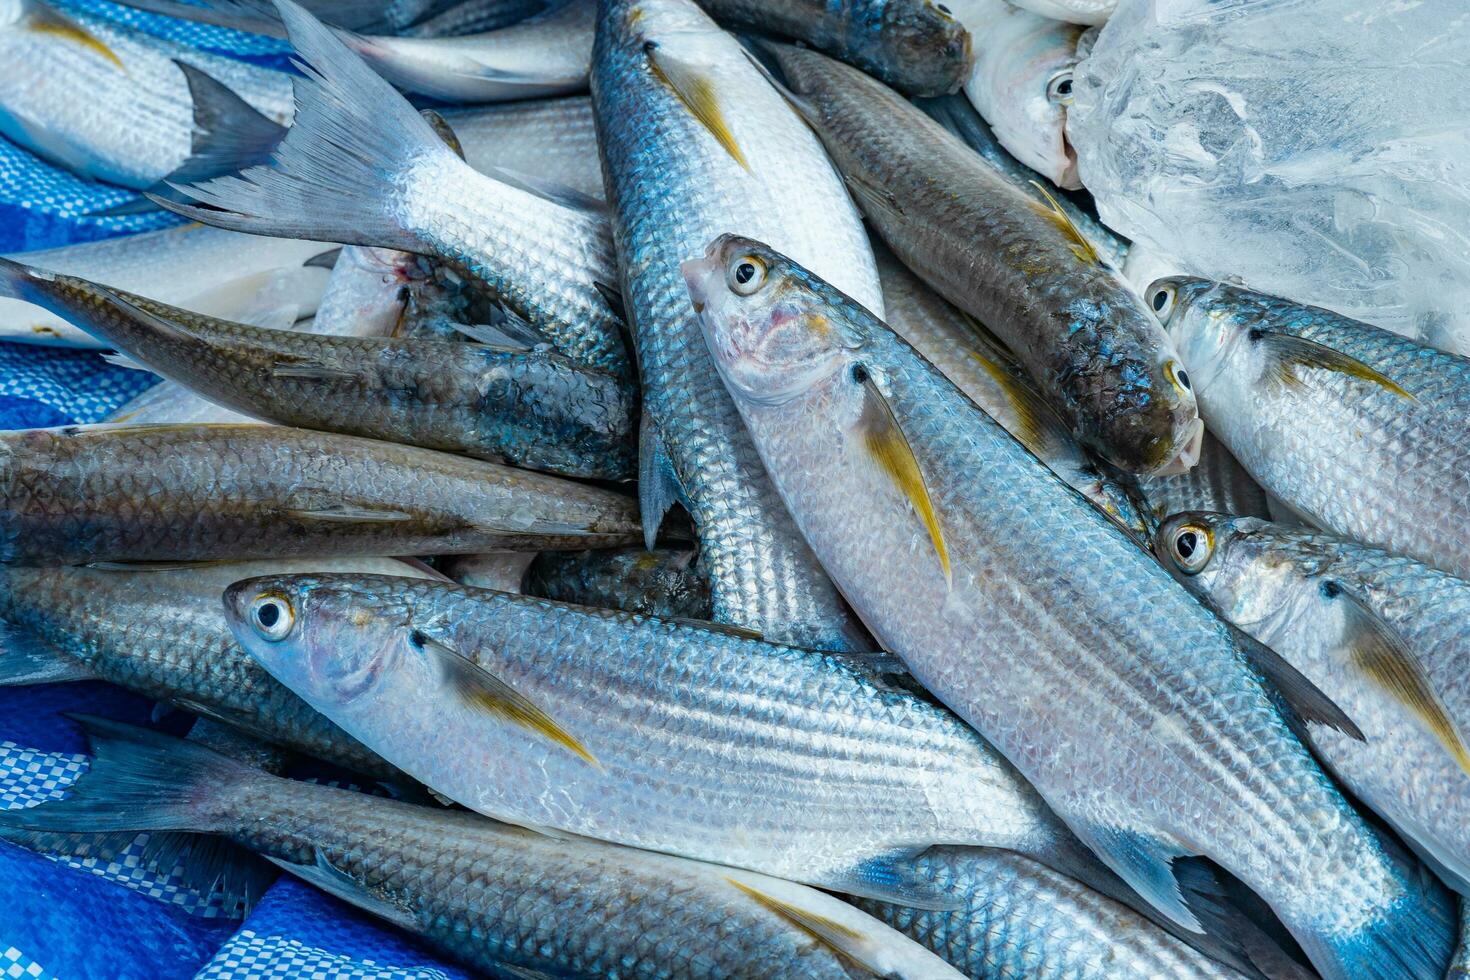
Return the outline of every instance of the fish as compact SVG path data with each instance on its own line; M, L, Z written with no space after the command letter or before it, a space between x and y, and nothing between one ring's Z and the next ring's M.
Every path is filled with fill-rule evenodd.
M373 32L425 38L444 37L483 33L511 26L543 12L553 5L552 0L465 0L451 4L434 15L421 19L405 29Z
M196 154L223 157L207 170L213 174L229 171L228 161L265 149L291 117L290 79L286 74L188 48L68 7L63 9L38 0L6 0L0 8L0 60L14 69L0 79L0 135L79 175L137 189L148 188L175 171ZM196 146L195 129L199 123L204 141Z
M362 34L338 28L328 29L379 76L405 92L453 103L519 100L586 91L596 0L569 0L548 7L538 15L481 33L449 36ZM285 38L290 20L282 18L272 0L206 0L202 5L176 0L124 0L128 5L155 13Z
M226 560L313 555L445 554L504 549L532 550L630 544L642 539L634 501L621 495L559 478L431 450L282 426L161 424L81 426L0 432L0 561L43 564Z
M1165 517L1187 511L1208 511L1246 517L1271 518L1268 495L1221 443L1207 431L1202 442L1199 463L1187 473L1168 477L1144 477L1139 480L1139 488L1146 503L1144 516L1149 526L1155 529Z
M1362 743L1314 726L1309 731L1318 755L1355 796L1384 817L1460 894L1470 894L1470 753L1464 740L1470 720L1470 640L1463 628L1470 610L1470 583L1405 557L1314 530L1276 524L1257 518L1195 512L1174 515L1159 528L1154 547L1165 566L1224 617L1287 659L1346 711L1367 737Z
M385 337L394 335L404 315L409 294L414 287L429 277L416 255L407 252L363 246L344 246L334 263L312 326L313 332L328 335L360 337Z
M1449 969L1446 974L1445 980L1470 980L1470 903L1462 902L1460 924L1460 940L1456 947L1455 954Z
M0 292L40 305L68 319L167 378L229 408L271 422L453 452L564 475L611 480L628 480L633 474L635 392L631 384L547 350L520 350L449 340L326 336L233 323L192 313L78 279L0 260Z
M928 951L832 896L765 876L584 840L546 837L471 815L266 774L198 745L138 727L89 716L77 716L89 736L94 759L70 797L0 814L0 826L40 830L186 830L220 835L264 856L307 883L425 939L431 946L472 968L496 975L579 977L804 978L890 977L911 980L946 980L962 976Z
M876 231L897 256L942 296L989 327L1015 355L1067 422L1078 442L1128 473L1165 475L1186 471L1195 463L1203 427L1173 344L1147 307L1072 224L1047 192L1024 193L930 118L877 81L815 52L767 43L796 102L820 136Z
M1470 518L1470 500L1462 491L1470 480L1470 359L1438 350L1332 312L1201 279L1168 276L1152 284L1146 296L1170 329L1199 393L1201 408L1214 434L1266 491L1314 526L1412 557L1461 577L1470 577L1470 547L1458 532Z
M489 589L502 592L520 593L529 566L539 555L529 552L499 551L465 555L446 556L438 560L437 567L449 579L456 583L482 589ZM603 552L594 551L570 553L599 555Z
M1023 444L1074 489L1144 543L1149 539L1141 495L1131 479L1088 457L1011 354L982 326L932 291L880 244L875 247L888 317L887 322L894 332L945 375L954 385Z
M1043 16L1074 24L1096 26L1105 24L1117 5L1118 0L1016 0L1017 6Z
M857 67L910 95L935 96L959 90L970 67L973 32L952 13L954 4L935 3L930 0L858 0L836 4L818 0L706 0L700 5L722 24L788 37L805 43Z
M916 859L918 873L964 903L954 910L924 910L865 899L853 899L858 907L940 955L968 977L1008 980L1070 980L1081 977L1107 977L1113 980L1151 980L1165 976L1177 980L1238 980L1242 974L1201 955L1139 914L1068 877L1014 853L994 849L946 847L932 849Z
M303 6L324 22L335 26L368 33L398 34L460 5L460 0L398 0L386 4L376 0L306 0ZM498 6L514 8L529 6L528 0L491 0Z
M489 291L505 315L544 335L557 351L576 361L624 377L631 376L616 285L618 272L606 215L586 206L585 200L558 201L540 191L482 175L466 164L419 113L322 25L290 0L278 4L305 72L297 81L298 116L269 165L179 188L195 205L160 199L161 205L204 223L236 230L388 248L440 258Z
M684 549L656 549L632 548L575 552L545 552L535 556L525 571L523 586L525 594L562 602L669 618L711 620L712 612L708 582L698 573L695 551ZM468 585L480 584L460 578L450 569L449 576Z
M315 570L423 577L430 574L414 565L389 558L311 558L249 562L225 562L170 568L0 567L0 686L102 679L159 702L217 720L268 742L377 779L406 783L408 778L279 684L238 645L228 627L220 597L231 583L253 576Z
M700 568L709 580L714 619L757 631L772 640L828 649L865 650L869 642L793 524L769 481L703 346L678 268L715 234L737 228L778 241L880 310L882 299L872 255L858 215L819 143L799 117L766 83L741 46L689 0L609 0L600 12L591 90L626 309L629 313L642 388L639 491L644 526L650 538L673 503L682 503L693 519L700 544Z
M489 173L504 170L522 174L533 174L599 201L604 197L602 171L590 99L580 95L483 106L446 109L441 113L463 145L466 162L478 170Z
M287 310L295 318L314 314L323 296L330 272L311 261L333 247L316 242L242 235L195 224L49 249L9 254L5 258L52 271L80 277L203 314L242 321ZM101 350L106 345L68 321L34 305L0 297L0 340Z
M723 235L683 269L710 350L772 477L804 535L883 648L903 661L917 680L1004 754L1082 841L1158 910L1186 929L1200 929L1171 869L1181 856L1207 856L1267 902L1327 979L1441 976L1453 942L1449 895L1373 830L1340 794L1296 736L1287 718L1317 719L1360 735L1343 711L1287 664L1222 623L1113 523L1080 497L861 305L765 244Z
M1077 46L1082 28L1031 12L1003 0L952 0L950 9L976 40L973 65L964 85L965 95L989 124L1000 143L1023 164L1045 176L1055 186L1067 189L1080 189L1076 157L1065 131L1067 107L1071 104L1074 69L1078 61Z

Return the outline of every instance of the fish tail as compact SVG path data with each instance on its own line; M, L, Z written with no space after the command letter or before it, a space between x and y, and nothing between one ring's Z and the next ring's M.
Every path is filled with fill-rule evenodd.
M0 830L41 831L60 833L95 833L157 831L223 832L229 828L227 809L220 805L227 787L238 787L256 778L270 778L205 746L128 724L86 715L71 715L87 732L94 755L89 770L76 781L69 796L24 809L0 811Z
M302 77L294 79L296 106L294 121L267 164L248 168L238 174L190 184L171 184L190 201L182 204L162 196L153 197L161 206L205 223L248 233L423 251L424 245L403 223L410 171L429 160L457 159L431 127L395 89L351 52L332 32L292 0L277 0L277 7L297 51Z

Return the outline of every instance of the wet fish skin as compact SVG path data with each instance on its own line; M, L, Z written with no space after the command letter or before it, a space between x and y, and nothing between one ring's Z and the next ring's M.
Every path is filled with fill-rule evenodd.
M751 64L743 48L688 0L619 0L605 4L597 30L592 89L613 231L623 274L621 291L632 323L643 394L640 487L645 525L651 530L675 499L684 503L694 520L701 546L700 567L710 581L714 618L758 631L771 639L830 649L866 649L864 635L787 515L708 358L677 267L715 234L734 228L765 236L825 271L871 308L881 309L881 296L865 232L830 163L808 128ZM715 138L649 64L655 52L671 70L694 71L716 98L723 124L746 166Z
M455 959L492 975L529 971L569 978L815 978L892 977L901 980L949 980L960 975L910 941L829 895L762 876L584 840L552 839L465 813L425 807L259 773L199 746L116 722L85 717L95 758L81 782L87 793L0 815L0 826L63 830L129 823L128 829L164 826L216 833L258 852L320 888L421 936ZM147 799L123 805L128 770L153 773ZM816 939L813 922L831 938Z
M438 13L420 20L404 30L391 32L410 37L444 37L480 33L508 27L544 11L550 5L544 0L466 0L450 5Z
M1165 976L1177 980L1239 980L1242 974L1204 957L1139 914L1073 880L1017 854L986 848L936 848L916 858L917 871L944 891L962 898L963 906L950 912L917 909L855 898L854 904L940 955L967 976L989 980L1072 980L1083 977L1107 977L1116 980L1151 980Z
M1132 479L1092 459L1072 438L1061 419L1055 416L1022 368L985 330L927 287L882 246L874 248L888 312L887 324L987 414L1019 439L1070 486L1145 544L1149 538L1141 496Z
M428 279L418 257L406 252L360 246L344 246L339 254L333 267L312 327L313 332L328 335L367 337L393 336L404 314L408 296L414 286Z
M86 673L150 698L216 717L278 745L377 778L404 781L403 775L274 680L233 640L219 598L230 583L255 575L315 570L333 570L421 577L426 574L403 562L376 558L313 558L251 562L229 562L180 568L127 570L78 567L59 568L0 566L0 618L10 630L0 661L0 677L11 683L18 655L37 650L43 660L84 668Z
M770 471L804 534L883 647L903 659L914 676L1007 756L1078 836L1146 898L1187 928L1191 919L1165 870L1174 856L1203 854L1237 876L1269 903L1327 977L1439 976L1451 946L1447 896L1415 867L1400 861L1342 798L1283 721L1242 641L1119 530L1076 495L870 314L810 273L761 244L726 235L684 268L710 349ZM1297 705L1348 726L1315 691L1296 683ZM727 284L741 277L758 284L740 296Z
M620 495L553 477L420 448L278 426L241 425L122 425L0 432L0 559L13 562L55 564L108 561L238 560L318 554L399 555L620 545L642 540L634 502Z
M859 0L837 4L814 0L708 0L701 5L721 23L789 37L807 43L867 72L910 95L933 96L956 91L963 84L970 65L972 43L970 33L946 6L925 0Z
M1389 821L1463 895L1470 887L1470 776L1425 719L1366 675L1353 661L1353 646L1369 638L1356 626L1348 603L1361 602L1371 617L1402 642L1461 733L1470 725L1470 642L1463 627L1470 614L1470 583L1410 559L1325 533L1248 517L1188 512L1171 517L1159 530L1154 543L1162 561L1188 588L1208 598L1223 616L1284 656L1346 710L1367 736L1363 743L1316 725L1308 730L1319 755L1353 793ZM1177 557L1174 542L1184 535L1194 545L1199 568Z
M1170 515L1187 511L1205 511L1245 517L1271 518L1270 509L1266 493L1216 437L1207 431L1203 440L1198 464L1187 473L1168 477L1142 477L1138 484L1146 502L1145 516L1152 527Z
M1470 545L1459 531L1470 521L1470 498L1463 492L1470 474L1470 361L1335 314L1227 285L1183 277L1156 280L1146 295L1165 305L1168 324L1195 385L1212 431L1262 487L1312 524L1371 545L1406 554L1461 577L1470 577ZM1316 361L1344 354L1349 359L1336 371L1298 363L1301 357ZM1282 345L1310 343L1301 355L1282 356Z
M1076 236L1040 194L1026 195L948 132L882 84L819 53L769 44L792 90L878 232L897 256L950 302L985 323L1010 348L1069 423L1078 441L1129 473L1182 471L1192 464L1201 430L1192 393L1178 383L1173 344L1137 295Z
M536 556L525 573L524 588L526 594L563 602L662 617L710 620L711 608L708 584L698 572L695 552L688 550L630 548L626 549L572 552L546 552Z
M273 422L453 452L571 476L615 480L630 479L634 464L633 436L634 392L631 385L550 351L511 350L458 341L322 335L258 327L206 317L76 279L0 260L0 289L43 306L73 321L162 375L225 406Z
M498 168L540 177L600 200L604 195L600 159L590 99L581 95L465 108L447 109L442 113L460 140L468 164L483 172Z

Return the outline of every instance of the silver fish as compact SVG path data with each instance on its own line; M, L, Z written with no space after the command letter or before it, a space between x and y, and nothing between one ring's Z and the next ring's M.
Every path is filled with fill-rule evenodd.
M69 8L64 12L39 0L5 0L0 5L0 60L11 68L0 77L0 134L77 174L139 189L149 187L178 169L195 150L195 119L218 115L220 147L243 138L258 110L275 126L292 119L289 75L185 47ZM207 77L196 85L189 81L181 64ZM211 100L203 116L196 112L200 98Z
M1202 442L1199 462L1188 473L1166 477L1141 477L1137 483L1146 503L1145 515L1151 527L1170 515L1186 511L1208 511L1238 516L1267 518L1271 516L1267 494L1218 440L1207 432Z
M290 0L280 0L280 8L307 74L297 80L298 116L269 165L186 188L201 205L164 204L206 223L239 230L377 246L440 257L488 289L507 316L540 332L558 351L581 363L630 376L616 287L617 268L606 217L581 204L561 203L532 190L479 174L450 149L425 119L323 26Z
M885 649L901 657L915 677L1005 754L1084 843L1160 910L1189 929L1197 920L1179 895L1170 864L1181 855L1204 855L1227 869L1268 902L1326 977L1439 977L1452 946L1449 900L1414 864L1401 862L1341 796L1288 727L1256 671L1267 671L1300 714L1353 730L1340 710L1270 651L1252 648L1194 599L1115 525L1078 496L879 321L830 286L764 245L726 235L684 268L711 352L771 475L808 541Z
M546 552L535 556L524 572L524 593L562 602L670 618L711 619L709 585L697 570L694 550L635 548L576 552ZM445 569L448 575L466 585L479 585L455 574L454 569Z
M384 337L394 335L404 314L410 288L428 277L417 257L407 252L361 246L344 246L335 261L312 325L312 332L324 335L367 337Z
M1017 6L1034 12L1042 16L1070 23L1082 25L1102 25L1106 22L1116 7L1119 0L1015 0Z
M699 253L710 236L735 228L767 237L831 275L858 300L881 313L881 293L866 236L840 181L812 133L763 78L739 44L688 0L614 0L605 4L598 26L592 87L607 189L623 277L623 293L634 330L643 395L639 490L645 526L650 537L673 502L684 502L696 525L716 620L760 631L771 639L830 649L864 649L861 631L783 509L700 340L678 264Z
M620 495L562 479L444 453L344 435L262 425L120 425L0 432L0 560L52 564L105 561L236 560L318 554L403 555L629 544L641 538L634 502Z
M423 18L406 29L375 32L427 38L456 36L483 33L511 26L561 4L556 0L460 0L430 17Z
M1461 577L1470 577L1470 544L1459 532L1470 519L1470 397L1470 359L1430 348L1384 330L1331 313L1224 284L1180 277L1158 280L1146 294L1175 337L1212 431L1261 486L1313 525L1419 559Z
M219 834L262 854L294 875L423 938L464 964L493 975L706 980L883 977L899 980L950 980L961 975L910 940L832 896L765 876L585 840L548 838L472 814L425 807L267 775L203 747L132 726L85 716L94 759L71 797L0 814L0 827L61 831L178 829Z
M604 196L601 166L590 99L583 95L471 108L447 109L442 114L461 142L467 162L480 171L490 173L501 170L534 175L599 200Z
M1319 755L1353 793L1389 821L1461 894L1470 893L1470 756L1464 737L1470 726L1470 637L1464 628L1470 613L1470 583L1409 559L1322 533L1249 518L1195 513L1172 516L1160 529L1154 543L1161 560L1190 589L1208 598L1223 616L1281 654L1339 704L1364 732L1367 742L1351 740L1334 731L1312 727L1310 735Z
M1021 367L990 333L927 287L882 246L875 248L888 316L887 325L948 378L955 386L1042 460L1068 484L1144 543L1148 540L1148 531L1141 508L1142 499L1130 479L1091 459L1075 441Z
M503 592L520 593L529 565L539 556L534 553L502 551L444 557L437 562L440 571L454 582L475 588L490 589ZM601 554L601 552L587 552L587 554Z
M310 261L333 247L316 242L252 236L194 225L4 256L36 267L80 277L200 313L250 323L258 317L289 311L292 320L316 312L328 279L328 272ZM59 316L22 301L0 297L0 340L101 349L106 345Z

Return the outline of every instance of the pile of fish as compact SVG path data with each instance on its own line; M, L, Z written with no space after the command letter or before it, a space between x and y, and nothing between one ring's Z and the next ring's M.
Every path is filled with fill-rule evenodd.
M1104 0L610 0L372 3L365 0L130 0L138 8L290 39L296 75L200 53L47 0L0 2L0 134L78 174L145 191L129 209L167 209L194 224L0 260L0 334L13 341L93 347L165 379L102 424L0 432L0 684L106 680L270 746L399 787L394 799L284 777L244 754L99 717L81 717L95 757L69 797L0 813L0 837L44 852L86 835L159 834L156 859L187 861L212 834L398 926L485 975L522 977L1440 978L1457 962L1458 904L1470 874L1470 360L1331 313L1218 282L1172 277L1135 290L1119 271L1128 246L1096 219L1065 132L1073 69L1112 5ZM210 865L202 887L259 893L255 875Z

